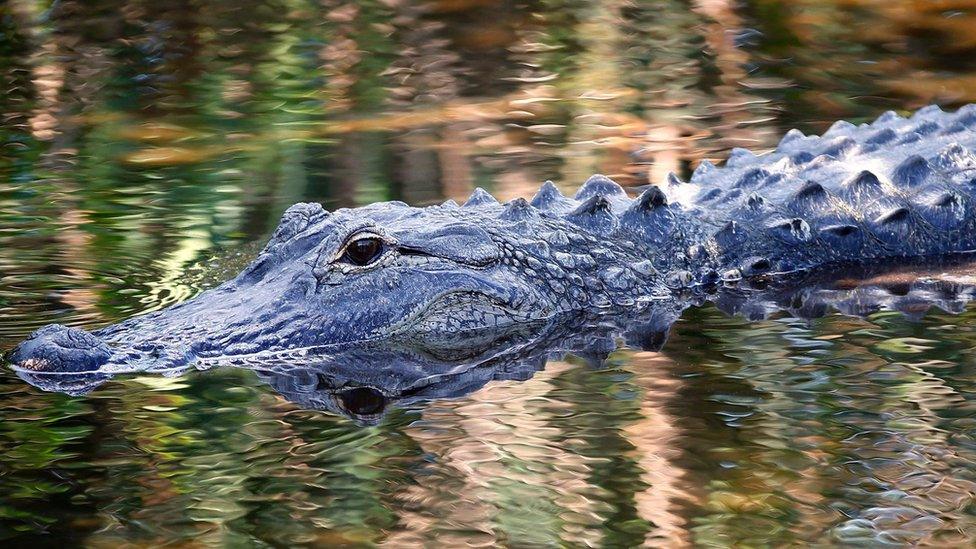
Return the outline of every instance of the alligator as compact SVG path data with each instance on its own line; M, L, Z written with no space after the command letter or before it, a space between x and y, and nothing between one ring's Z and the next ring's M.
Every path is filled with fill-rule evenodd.
M326 351L284 361L257 357L235 363L237 367L251 370L274 391L303 409L321 410L351 418L362 425L381 422L387 409L420 406L430 401L463 397L497 380L526 381L545 368L549 360L561 360L572 354L591 368L602 368L619 346L656 352L664 346L671 328L687 303L681 300L669 300L644 309L628 309L607 315L599 311L578 310L558 315L543 323L525 323L514 329L458 349L431 348L420 342L381 340L332 346ZM717 288L712 298L719 311L755 321L784 311L797 318L820 318L835 310L851 316L867 316L882 310L897 311L916 319L933 307L953 314L962 312L976 296L973 258L959 257L955 261L860 265L818 273L801 273L769 281L747 280L741 284ZM38 388L76 396L88 393L116 375L102 370L83 372L17 369L17 375ZM196 367L188 363L182 369L168 372L175 375L187 372Z
M791 129L773 151L758 155L735 148L722 168L703 160L686 182L673 175L632 199L620 185L599 174L588 179L571 198L547 181L531 200L518 198L503 204L479 188L462 206L452 202L421 208L394 201L327 212L319 204L298 204L288 209L266 247L237 277L182 304L90 332L57 324L41 328L12 352L9 359L20 369L67 371L176 370L192 364L200 368L259 359L289 361L340 344L386 340L413 342L444 350L466 348L535 322L547 322L569 312L639 310L714 286L761 278L768 279L838 265L947 256L976 250L976 104L949 113L930 105L905 118L889 111L870 124L835 123L823 136L808 136Z

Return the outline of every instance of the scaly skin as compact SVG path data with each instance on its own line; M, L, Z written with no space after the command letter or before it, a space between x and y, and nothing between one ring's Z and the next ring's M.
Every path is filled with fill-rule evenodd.
M813 268L834 262L868 263L876 259L950 254L976 249L976 136L976 105L969 105L950 115L935 107L924 108L907 120L888 111L871 124L857 127L845 122L836 123L821 137L805 137L796 130L790 131L772 153L756 157L740 148L733 151L724 169L716 169L704 164L696 170L689 185L673 185L671 192L685 197L692 206L693 223L703 224L708 237L695 250L708 257L693 268L700 276L707 264L731 279L761 271L788 272Z
M948 255L976 249L976 155L976 104L950 114L929 106L907 120L887 112L871 125L836 124L822 137L805 137L793 129L773 152L760 156L735 149L723 169L702 163L687 184L674 177L631 200L620 186L603 176L592 176L571 199L547 182L530 202L520 198L503 205L480 189L465 203L416 208L395 201L328 213L317 204L299 204L289 209L263 253L236 278L188 302L90 333L57 325L41 328L11 354L11 360L23 369L65 371L171 369L264 359L288 360L335 344L384 340L408 341L443 350L461 349L573 311L634 309L673 298L672 290L761 275L768 277L840 263L867 263L885 259ZM372 249L367 261L350 250Z

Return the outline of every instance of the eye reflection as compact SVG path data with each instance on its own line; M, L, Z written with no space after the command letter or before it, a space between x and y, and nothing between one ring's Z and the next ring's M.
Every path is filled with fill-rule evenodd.
M363 237L350 242L346 247L342 257L350 263L359 266L366 266L376 261L382 253L384 247L384 243L379 237Z
M339 399L343 408L348 412L357 415L373 415L382 413L385 409L388 403L386 398L382 393L375 389L366 387L360 387L346 390L338 394Z

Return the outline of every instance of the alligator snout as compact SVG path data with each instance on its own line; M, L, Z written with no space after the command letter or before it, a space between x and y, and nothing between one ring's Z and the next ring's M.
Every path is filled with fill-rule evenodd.
M111 355L111 349L107 344L92 334L80 329L58 325L49 325L34 332L31 336L12 351L8 358L15 367L25 370L41 372L57 372L74 373L95 371L108 362Z

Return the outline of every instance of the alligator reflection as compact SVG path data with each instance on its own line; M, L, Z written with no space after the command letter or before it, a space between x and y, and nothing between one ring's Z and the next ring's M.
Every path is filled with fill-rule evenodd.
M971 259L938 265L864 268L833 271L829 277L814 275L766 284L760 282L717 289L711 295L678 299L624 314L580 314L555 318L544 324L527 324L461 348L432 348L405 341L383 341L337 347L309 356L271 363L258 360L238 360L225 365L251 369L279 394L301 407L341 414L367 424L377 423L391 405L403 406L471 394L492 380L527 380L551 361L572 355L583 358L592 367L600 367L610 354L621 346L652 351L662 350L671 327L685 309L708 299L725 313L758 320L780 313L802 318L817 318L835 312L863 317L879 311L898 311L911 318L921 318L932 306L950 313L960 313L976 295L975 265ZM102 370L83 373L26 370L15 366L18 376L41 389L76 395L85 394L116 375Z

